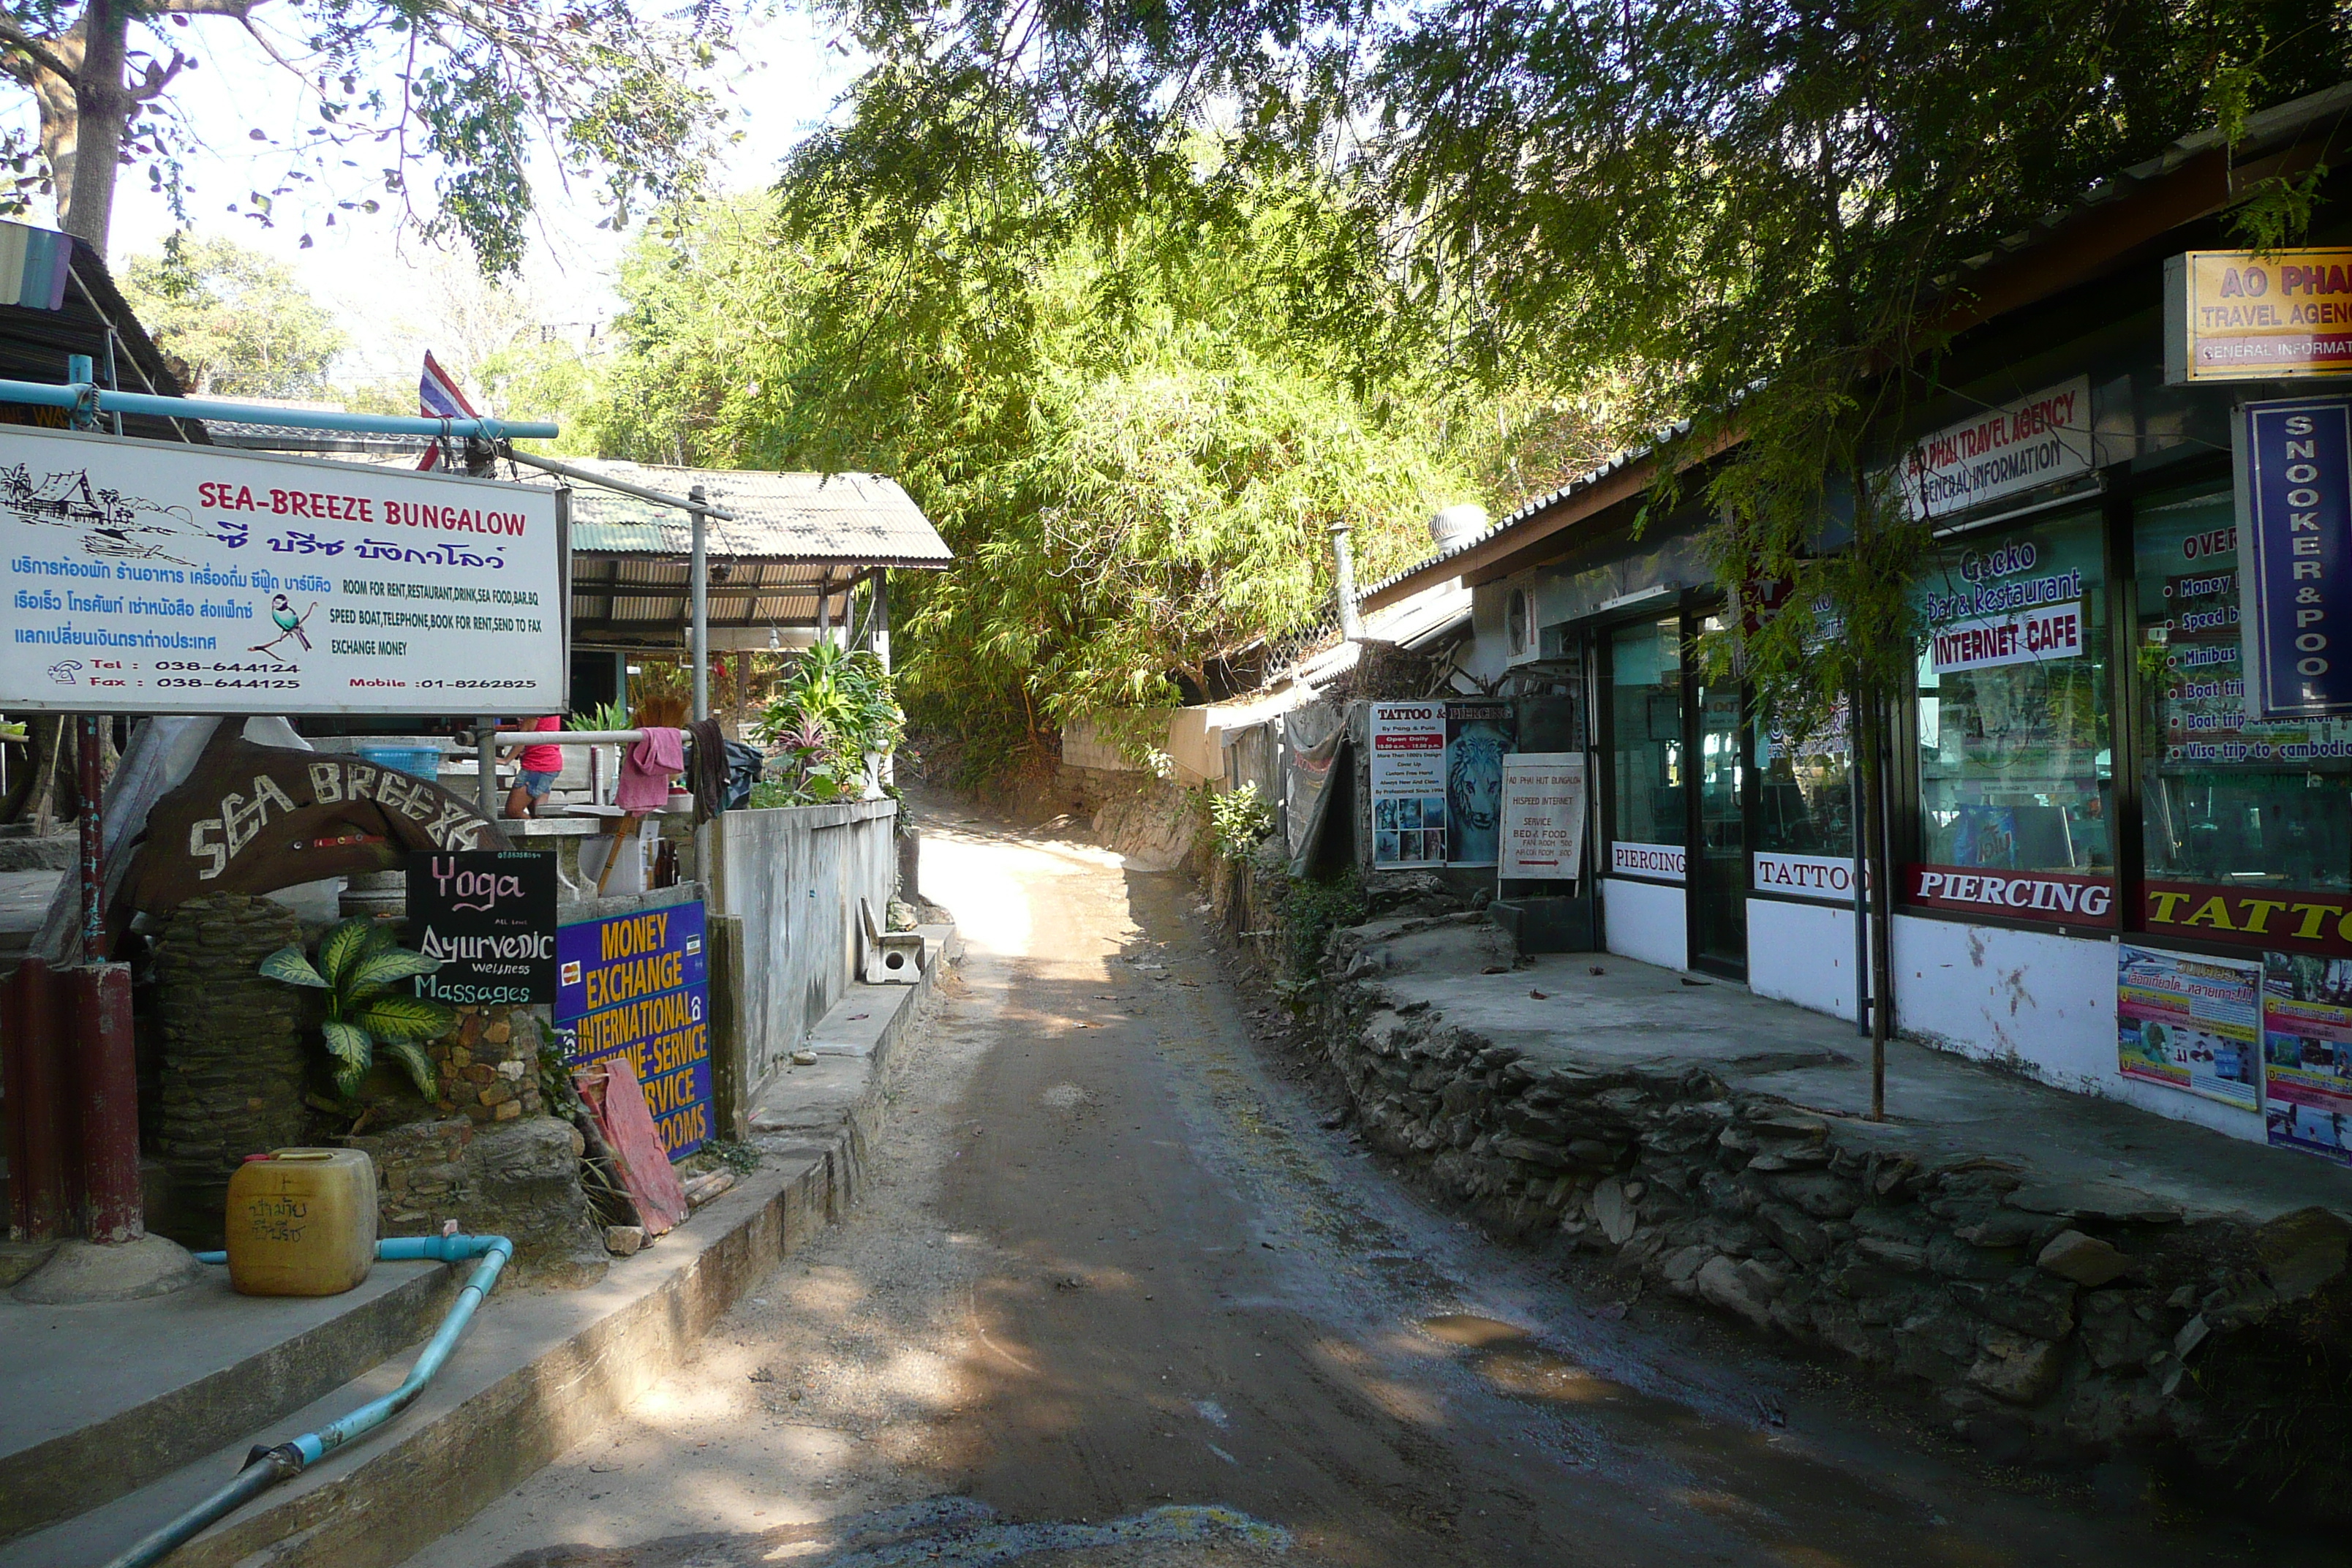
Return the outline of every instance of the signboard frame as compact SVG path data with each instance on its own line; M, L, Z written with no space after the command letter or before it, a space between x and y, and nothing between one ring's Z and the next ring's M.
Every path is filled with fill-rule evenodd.
M2340 396L2241 403L2232 440L2240 552L2241 661L2249 718L2311 718L2352 713L2352 397Z
M556 488L37 426L0 426L0 526L12 525L0 611L0 708L26 712L386 714L563 711L569 706L570 558L568 493ZM377 627L404 629L393 654ZM500 574L494 584L466 578L485 569ZM417 510L395 521L392 506Z
M1435 869L1446 861L1446 704L1441 698L1423 701L1373 701L1368 710L1368 789L1371 825L1371 865L1375 868ZM1436 841L1436 854L1424 853L1433 836ZM1427 825L1433 805L1437 826ZM1409 844L1416 852L1409 857L1403 852Z
M2086 374L1990 407L1919 437L1901 455L1895 477L1911 518L1921 521L1938 519L2053 484L2090 476L2096 468L2089 378Z
M481 849L410 855L405 870L410 943L426 956L442 958L441 970L414 978L416 994L457 1005L551 1005L556 996L559 874L554 855L522 849Z
M2296 247L2264 253L2249 250L2185 252L2167 258L2164 269L2165 375L2168 385L2352 376L2352 247ZM2343 318L2335 321L2295 320L2304 310ZM2302 352L2264 353L2273 346L2300 345ZM2299 289L2310 296L2334 295L2334 299L2291 299Z
M1511 753L1504 759L1502 816L1497 868L1498 880L1545 880L1581 882L1581 865L1590 798L1587 758L1581 752ZM1530 852L1546 847L1553 851L1549 858L1529 858ZM1546 814L1538 819L1528 815L1538 808Z
M574 922L557 927L557 997L551 1011L569 1066L580 1067L618 1053L627 1052L667 1152L673 1160L692 1152L714 1133L711 1023L708 980L708 910L702 900L687 900Z

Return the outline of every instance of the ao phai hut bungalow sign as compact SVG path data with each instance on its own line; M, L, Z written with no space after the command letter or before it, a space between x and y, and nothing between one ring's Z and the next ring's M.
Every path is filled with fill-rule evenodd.
M537 487L26 427L0 429L0 525L6 588L0 604L0 705L13 710L295 714L560 710L565 704L566 550L561 495Z

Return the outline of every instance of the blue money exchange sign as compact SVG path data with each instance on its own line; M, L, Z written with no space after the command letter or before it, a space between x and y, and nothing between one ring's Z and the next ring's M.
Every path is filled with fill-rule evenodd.
M2243 574L2244 656L2251 704L2263 719L2352 713L2352 401L2294 400L2245 404L2239 433L2240 511L2252 569Z
M675 1159L694 1152L710 1135L711 1091L705 905L695 900L558 928L555 1023L570 1038L566 1059L577 1067L627 1053L666 1150Z

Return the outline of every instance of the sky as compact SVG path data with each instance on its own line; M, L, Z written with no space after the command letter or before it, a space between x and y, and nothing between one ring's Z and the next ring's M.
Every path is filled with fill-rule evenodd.
M200 65L175 82L173 94L204 141L186 159L193 193L186 199L195 232L227 236L281 258L338 320L352 341L335 369L338 382L414 376L451 290L473 286L471 263L403 232L392 205L371 216L332 210L331 197L304 207L280 197L275 228L225 210L284 165L284 157L249 133L291 140L316 117L290 74L228 18L205 17L173 33ZM786 151L825 119L856 68L827 29L797 5L741 26L737 58L727 63L725 97L743 138L726 153L716 184L730 194L765 184ZM629 235L594 226L603 215L586 192L568 193L552 178L534 182L539 214L523 286L539 320L554 322L609 321L619 305L611 285ZM140 170L125 169L111 219L110 264L119 273L129 256L158 250L178 223ZM267 26L269 6L256 11L257 25Z

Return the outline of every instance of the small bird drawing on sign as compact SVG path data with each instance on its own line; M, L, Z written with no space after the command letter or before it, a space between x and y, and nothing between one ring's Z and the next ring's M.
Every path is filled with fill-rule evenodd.
M267 655L281 663L293 663L278 650L290 637L304 652L312 651L312 647L302 626L317 607L317 601L298 615L284 594L273 595L269 611L270 618L279 629L278 636L263 644L253 647L250 651Z

